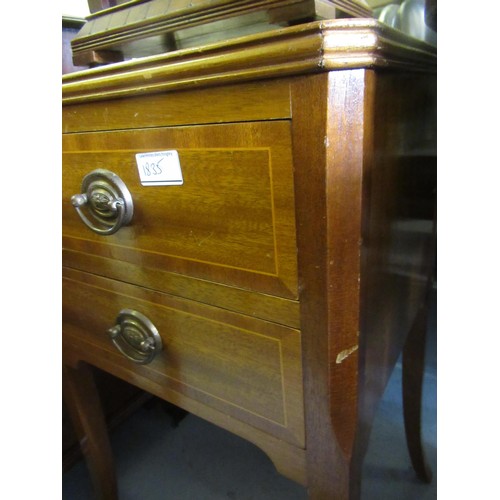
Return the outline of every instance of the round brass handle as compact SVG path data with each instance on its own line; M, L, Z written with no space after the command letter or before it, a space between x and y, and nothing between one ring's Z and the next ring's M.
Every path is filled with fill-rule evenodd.
M116 319L116 324L112 327L108 329L108 333L117 349L130 360L140 364L149 364L154 358L162 349L162 341L157 329L151 321L144 315L136 310L128 309L123 309L119 313Z
M82 193L73 195L71 199L72 204L83 222L93 231L101 235L112 235L131 221L133 213L133 202L129 190L119 176L108 170L98 169L89 173L83 178L81 188ZM91 217L87 217L82 208L86 206Z

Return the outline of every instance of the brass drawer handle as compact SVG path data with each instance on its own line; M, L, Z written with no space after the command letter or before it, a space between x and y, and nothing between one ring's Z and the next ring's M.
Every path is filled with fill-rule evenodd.
M149 319L138 311L130 309L122 309L117 316L115 326L108 329L108 333L117 349L130 360L140 364L149 364L154 358L162 349L162 341L157 329Z
M108 170L102 169L98 169L89 173L83 178L81 187L82 193L73 195L71 199L72 204L83 222L93 231L101 235L110 235L116 232L123 226L129 223L132 218L133 212L133 203L131 195L124 182L115 174ZM91 216L90 220L81 208L86 205Z

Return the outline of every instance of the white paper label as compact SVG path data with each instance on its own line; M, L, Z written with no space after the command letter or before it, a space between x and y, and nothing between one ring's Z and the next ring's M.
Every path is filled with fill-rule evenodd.
M174 150L169 151L153 152L135 154L140 178L142 186L154 186L179 185L183 185L183 178L178 153Z

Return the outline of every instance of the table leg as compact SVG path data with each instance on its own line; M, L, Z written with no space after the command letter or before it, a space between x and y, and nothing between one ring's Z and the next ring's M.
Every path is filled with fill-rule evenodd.
M95 385L92 371L89 365L82 363L76 368L63 365L63 397L88 467L97 497L103 500L113 500L118 498L116 477L114 467L112 452L109 440L107 428L98 393Z
M428 314L428 301L421 307L406 341L403 352L403 371L402 375L404 420L407 443L412 464L418 476L422 481L430 483L432 479L432 472L427 464L422 444L421 429L422 394Z

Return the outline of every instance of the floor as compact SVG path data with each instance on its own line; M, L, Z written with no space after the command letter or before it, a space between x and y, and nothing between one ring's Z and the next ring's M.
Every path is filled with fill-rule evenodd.
M301 500L307 498L306 489L279 475L266 455L253 445L192 415L188 415L176 427L171 416L159 400L139 410L112 432L111 441L115 457L121 500L211 500L222 499L245 500ZM437 498L436 485L437 448L436 439L436 393L437 377L436 354L436 301L434 300L429 326L423 401L423 438L426 455L434 476L432 484L423 484L415 477L407 451L403 424L401 392L401 363L397 364L378 409L363 470L362 500L425 500ZM81 461L63 475L62 500L90 500L94 499L85 463Z

